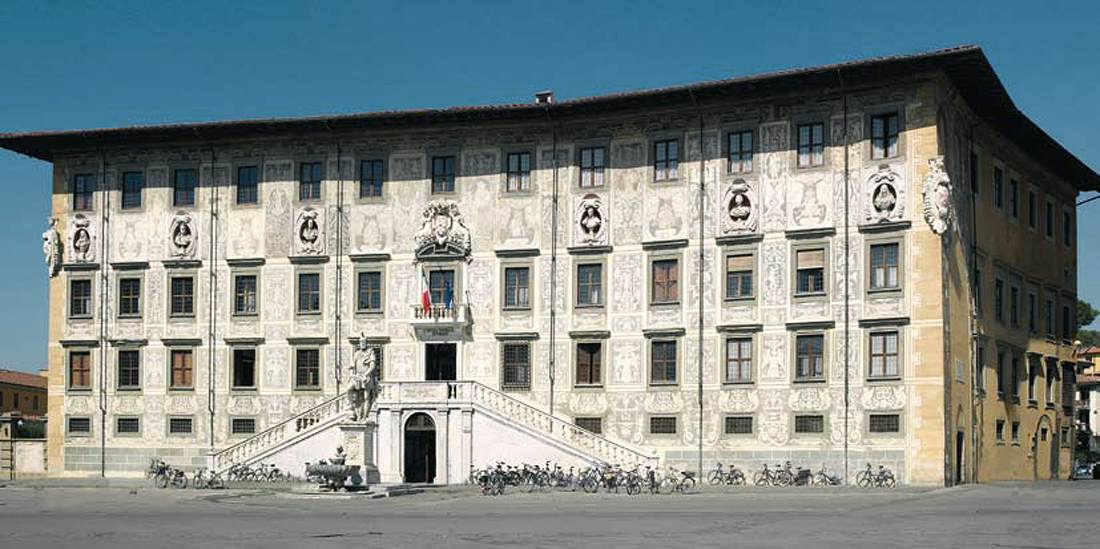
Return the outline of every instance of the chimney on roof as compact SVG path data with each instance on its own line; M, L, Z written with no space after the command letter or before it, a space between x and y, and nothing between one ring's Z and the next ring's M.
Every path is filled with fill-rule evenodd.
M543 90L535 93L536 104L552 104L554 100L554 92L551 90Z

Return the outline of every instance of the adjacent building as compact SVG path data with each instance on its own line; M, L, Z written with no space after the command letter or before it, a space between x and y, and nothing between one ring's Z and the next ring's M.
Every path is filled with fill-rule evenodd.
M543 93L531 104L2 135L0 146L53 164L51 223L43 238L50 285L50 473L138 475L153 455L193 465L272 460L293 471L335 447L334 425L347 415L339 393L357 345L376 350L384 374L373 451L384 481L455 483L496 459L659 463L689 469L733 462L749 470L780 460L854 474L868 463L888 465L904 483L931 485L1065 476L1069 473L1074 412L1073 314L1077 290L1075 196L1100 187L1100 177L1017 110L980 48L963 47L675 87L563 101Z
M0 369L0 413L17 412L24 418L39 419L47 414L47 377L40 375L18 371Z

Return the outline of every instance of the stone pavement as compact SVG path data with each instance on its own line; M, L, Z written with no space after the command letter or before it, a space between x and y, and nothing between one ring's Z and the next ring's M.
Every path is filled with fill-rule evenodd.
M841 488L741 488L705 491L688 495L628 496L624 494L543 493L482 497L471 488L450 488L383 500L336 496L314 497L286 491L244 490L205 492L190 490L155 490L141 485L92 488L13 484L0 489L0 547L307 547L476 547L499 546L550 547L733 547L1097 547L1100 530L1095 514L1100 505L1100 481L968 486L930 490L865 490Z

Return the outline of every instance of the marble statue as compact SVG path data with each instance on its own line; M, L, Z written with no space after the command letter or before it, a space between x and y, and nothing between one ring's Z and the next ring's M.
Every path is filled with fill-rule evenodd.
M364 334L360 334L358 345L352 359L347 378L346 398L351 414L351 420L359 422L365 421L372 408L380 389L379 373L377 365L376 349L369 347Z
M60 236L57 229L57 219L52 217L48 219L48 228L42 233L43 247L43 251L48 270L48 275L51 279L59 273L62 255Z

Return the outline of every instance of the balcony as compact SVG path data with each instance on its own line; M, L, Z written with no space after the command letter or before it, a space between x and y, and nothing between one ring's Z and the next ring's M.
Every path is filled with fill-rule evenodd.
M425 340L443 340L460 338L471 324L468 305L461 303L453 303L450 307L440 304L433 304L426 308L418 304L411 306L412 313L410 323L417 333L418 337Z

